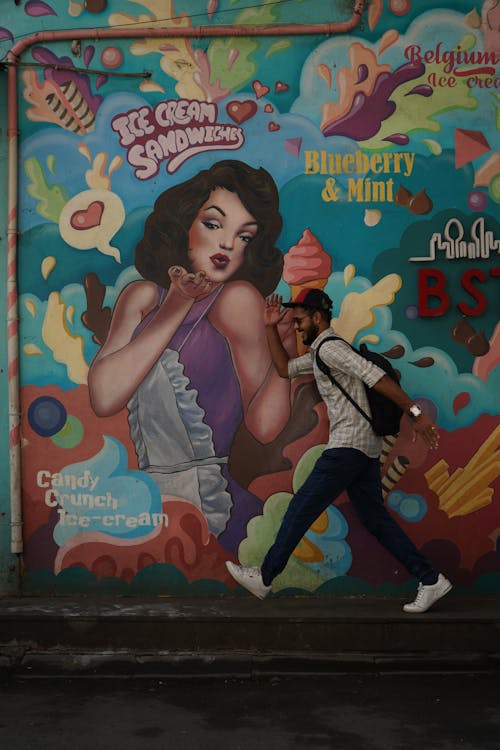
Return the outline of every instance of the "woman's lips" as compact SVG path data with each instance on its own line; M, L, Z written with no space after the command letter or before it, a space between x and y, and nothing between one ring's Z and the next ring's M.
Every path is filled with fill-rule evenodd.
M214 266L218 269L224 269L228 265L229 261L229 257L221 253L218 253L210 257L210 259Z

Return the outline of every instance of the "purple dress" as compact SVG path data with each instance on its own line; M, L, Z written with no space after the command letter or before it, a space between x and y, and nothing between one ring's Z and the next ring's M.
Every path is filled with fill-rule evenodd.
M227 461L234 435L243 418L240 389L227 340L209 323L208 312L223 287L219 287L210 295L194 304L167 347L137 389L128 404L131 436L135 445L139 466L153 477L163 495L176 495L198 506L205 516L210 530L227 550L236 555L239 543L245 538L248 520L264 511L262 501L238 485L228 472ZM166 290L160 288L158 305L141 323L134 333L134 337L140 334L154 316L166 295Z

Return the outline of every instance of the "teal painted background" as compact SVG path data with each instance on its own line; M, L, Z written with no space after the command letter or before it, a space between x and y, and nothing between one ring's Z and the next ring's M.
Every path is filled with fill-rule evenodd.
M431 266L446 276L451 303L448 311L432 320L417 315L417 270L427 268L410 260L427 253L431 234L442 235L447 222L457 219L469 237L475 218L484 214L488 229L498 238L498 194L483 185L473 192L474 169L470 162L457 170L453 137L456 127L487 132L489 151L477 158L476 167L498 149L498 91L484 91L447 98L445 89L419 89L421 111L412 110L418 128L400 116L411 142L391 149L415 155L414 166L403 182L406 190L416 195L424 186L435 201L429 211L413 212L384 195L374 213L374 196L354 196L345 176L337 181L338 198L328 177L313 170L322 149L349 157L359 146L365 153L390 152L380 136L395 136L391 130L368 137L329 137L320 128L319 95L328 97L314 69L317 62L326 78L348 65L349 41L360 41L376 50L390 29L432 51L444 39L453 45L461 34L475 45L480 37L472 17L474 2L413 2L408 11L397 15L389 9L409 7L399 1L385 4L379 20L373 17L374 2L349 40L296 36L282 54L269 54L276 40L263 40L252 58L256 67L243 86L228 95L260 104L258 116L241 122L249 142L241 153L220 151L216 158L239 158L268 168L278 184L284 225L277 245L291 256L299 243L325 248L331 262L327 290L335 300L335 315L340 317L351 263L355 268L349 291L371 294L380 279L389 285L389 291L376 290L380 303L366 328L349 323L362 317L358 304L343 315L344 334L369 335L380 348L394 352L406 389L431 409L438 409L443 433L441 456L453 467L463 467L498 425L497 376L491 367L489 387L472 370L481 366L481 357L450 331L460 318L455 304L465 296L462 285L463 263L453 265L441 257ZM20 84L20 285L23 301L22 344L40 348L45 357L23 356L22 380L24 399L25 512L28 526L23 592L36 594L88 592L212 594L233 593L223 569L223 552L194 513L182 527L182 507L170 505L170 514L181 530L158 551L142 545L132 566L123 554L124 545L104 535L72 547L71 533L59 526L57 544L53 541L54 518L43 518L39 508L51 504L49 480L36 474L74 464L73 477L96 465L139 485L124 412L101 423L89 410L86 384L67 371L64 360L49 357L40 334L40 321L26 311L45 306L49 294L64 291L64 303L81 313L84 308L82 279L93 270L107 288L106 303L112 307L125 284L135 279L132 254L154 200L165 185L190 177L213 161L206 153L189 160L173 177L162 172L151 181L139 182L125 165L112 178L113 189L125 203L126 219L112 241L124 249L121 267L110 255L77 249L73 235L61 236L57 219L62 205L85 191L90 158L76 153L76 138L58 126L29 117ZM447 516L422 478L434 462L413 450L408 429L398 443L414 463L388 504L415 537L463 588L481 593L499 592L497 475L493 503L459 518ZM412 582L400 583L401 572L358 532L346 501L310 533L280 587L327 593L398 593ZM109 1L104 12L91 12L79 0L30 0L3 8L0 54L5 55L13 41L38 30L107 26L110 13L164 12L169 3ZM244 477L254 493L268 504L269 516L255 518L238 552L242 562L258 563L291 494L312 464L324 436L324 415L319 414L316 431L291 449L291 461L281 477L269 470L271 487L258 474ZM176 13L188 12L193 24L324 22L325 2L264 3L258 8L244 10L246 2L175 2ZM134 55L120 42L130 72L151 68L166 90L139 94L136 81L127 89L122 80L109 77L102 89L105 130L86 137L92 160L100 148L125 157L108 125L121 95L124 108L178 96L172 79L158 71L158 57ZM9 553L8 432L5 412L1 414L0 592L17 588L16 561ZM26 412L39 396L62 404L74 421L57 435L38 433ZM485 311L474 324L491 341L498 321L498 283L492 276L484 286ZM98 68L106 43L88 39L72 61ZM76 317L72 331L83 337L85 364L89 364L99 348ZM1 155L2 223L5 227L6 173L6 128L2 121ZM245 435L238 436L254 462L265 464L268 454ZM350 17L352 2L328 3L329 22ZM37 59L70 54L68 42L47 45ZM2 336L0 385L7 404L6 341ZM404 62L402 51L385 37L393 71ZM38 270L48 253L58 262L45 279ZM440 10L425 27L418 23L423 12ZM5 279L6 237L3 228L1 270ZM287 84L263 94L265 80ZM81 423L87 431L84 443L73 443ZM398 110L403 113L411 98L398 94ZM487 274L498 264L494 255L482 264ZM291 286L283 276L277 290L288 296ZM31 69L32 81L43 82L41 69ZM127 490L138 505L144 501L144 494ZM55 200L47 207L37 201L49 194ZM213 44L211 61L216 66L221 60ZM0 293L4 329L5 283ZM144 480L160 510L158 493ZM402 288L389 281L396 273L402 280ZM137 535L134 528L124 540L131 544ZM309 76L310 88L300 79L301 72ZM34 59L30 48L23 57L26 62ZM192 540L199 557L190 558ZM209 49L210 40L192 46ZM227 118L224 97L219 110ZM481 212L472 201L485 201ZM98 552L86 558L94 543ZM1 96L6 97L4 71Z

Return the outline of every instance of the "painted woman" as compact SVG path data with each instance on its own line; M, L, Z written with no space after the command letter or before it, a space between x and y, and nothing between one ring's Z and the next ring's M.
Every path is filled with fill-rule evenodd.
M262 501L238 485L228 472L227 461L233 438L241 422L261 444L274 440L288 420L290 405L289 385L276 375L269 356L263 324L264 298L274 289L281 275L283 259L275 245L282 227L277 187L268 172L228 159L161 193L145 225L144 235L136 250L136 267L144 278L125 287L116 304L107 338L91 365L88 381L92 406L97 415L109 416L128 406L130 428L140 467L154 478L162 495L182 498L198 506L206 518L210 530L228 551L236 552L250 518L262 512ZM284 325L282 333L285 346L293 351L295 340L293 329Z

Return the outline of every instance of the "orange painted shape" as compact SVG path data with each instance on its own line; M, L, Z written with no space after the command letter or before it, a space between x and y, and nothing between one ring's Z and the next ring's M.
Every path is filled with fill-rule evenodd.
M329 525L328 516L327 512L323 511L319 517L314 522L311 527L311 531L317 534L323 534L327 530Z
M481 131L469 130L456 128L455 131L455 165L457 169L488 152L491 148L487 140Z
M323 558L323 555L320 549L304 536L301 541L294 551L293 556L298 560L305 563L317 562L321 562Z
M474 185L487 187L494 176L500 172L500 152L494 152L482 166L475 172Z
M368 20L369 30L373 31L379 20L381 16L383 8L383 0L372 0L368 8Z

